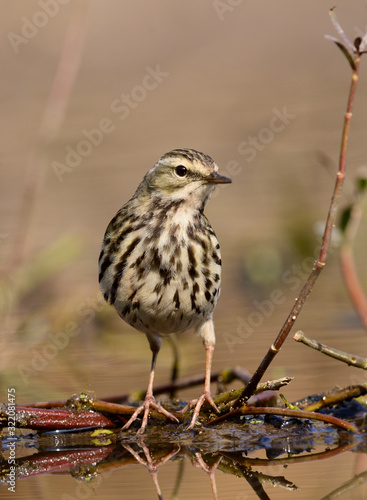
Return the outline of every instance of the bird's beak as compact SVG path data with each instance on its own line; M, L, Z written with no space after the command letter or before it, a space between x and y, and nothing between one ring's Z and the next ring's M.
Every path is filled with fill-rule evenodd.
M213 172L208 176L204 178L205 181L210 184L223 184L232 183L232 180L226 177L221 175L216 172Z

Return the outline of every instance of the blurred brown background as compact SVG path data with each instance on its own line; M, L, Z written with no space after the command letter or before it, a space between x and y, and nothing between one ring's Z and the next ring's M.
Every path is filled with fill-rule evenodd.
M112 0L58 3L26 0L0 1L2 91L1 136L0 253L3 264L1 299L6 318L1 345L2 394L5 399L7 387L17 387L17 402L66 398L81 390L93 391L99 398L146 387L151 354L145 337L125 325L111 308L98 303L97 260L106 225L118 209L130 198L146 171L167 151L177 147L191 147L211 155L234 184L219 189L205 210L221 242L223 262L223 291L215 315L217 341L213 370L238 365L254 371L280 328L310 268L334 184L344 112L351 73L345 58L323 34L336 35L328 15L329 2L262 1L134 2ZM365 355L365 333L352 307L340 273L336 247L296 326L312 337L338 348ZM268 372L268 378L286 375L297 377L284 392L290 401L339 385L365 381L364 375L307 349L289 339ZM60 131L50 143L39 142L39 129L62 51L67 28L81 6L86 32L83 50ZM354 174L366 162L367 70L363 61L351 132L344 205L352 195ZM365 31L367 23L367 1L338 1L336 13L345 31L353 39ZM189 333L181 337L182 376L204 372L204 350L198 338ZM367 283L365 218L355 247L362 283ZM156 383L167 381L171 360L170 348L164 346L158 359ZM321 479L316 466L303 498L311 498L314 487L325 495L333 486ZM20 217L26 186L30 195L29 223ZM241 498L238 485L224 485L223 498ZM350 478L353 462L343 467L340 481ZM74 167L66 154L79 151ZM25 245L17 248L18 234L26 235ZM105 491L98 490L95 498L110 498ZM185 398L194 397L200 389L181 394ZM210 498L210 487L202 491L202 498ZM108 130L102 135L94 130L101 126Z

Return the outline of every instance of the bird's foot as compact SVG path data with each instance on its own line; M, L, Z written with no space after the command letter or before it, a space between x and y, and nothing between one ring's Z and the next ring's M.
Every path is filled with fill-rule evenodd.
M195 406L194 412L192 418L190 425L186 429L189 430L193 428L196 422L200 412L200 410L204 403L207 402L214 409L216 413L219 413L219 411L210 393L211 392L204 391L204 393L196 400L190 402L188 406L188 407L192 407Z
M149 412L151 408L162 414L167 418L175 422L179 422L179 420L171 413L164 409L161 405L157 403L153 395L149 396L147 395L143 403L137 408L128 421L122 428L122 430L128 429L133 422L137 420L138 416L143 412L144 412L142 423L140 428L138 432L139 434L143 434L145 430L146 426L148 422Z

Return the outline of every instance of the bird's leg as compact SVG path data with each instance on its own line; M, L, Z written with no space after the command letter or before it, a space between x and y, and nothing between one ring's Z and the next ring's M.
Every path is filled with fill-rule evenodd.
M169 419L178 422L178 419L173 415L167 411L160 405L156 403L153 393L153 386L155 369L157 357L160 349L160 344L151 342L152 358L151 368L150 373L148 386L146 394L144 401L140 407L135 411L128 421L122 428L124 430L128 429L133 422L137 419L138 415L144 411L144 413L141 427L138 432L140 434L144 433L148 420L149 415L149 411L151 407L164 415Z
M174 384L178 378L179 370L179 357L176 334L172 333L167 339L170 343L172 348L173 356L173 363L171 371L171 375L170 380L172 384ZM176 395L176 390L172 389L169 394L170 399L174 399Z
M187 428L188 430L193 428L199 415L200 410L202 406L205 402L209 403L218 414L219 410L215 404L210 392L211 376L211 370L212 360L214 349L214 345L210 344L204 344L206 352L206 359L205 378L204 389L203 393L196 402L194 411L190 425Z
M194 426L199 415L200 410L202 406L207 401L218 414L219 411L210 393L211 375L211 369L213 353L214 352L215 340L214 324L212 318L211 318L201 326L198 331L199 334L203 340L206 353L206 361L205 376L204 391L197 401L195 407L191 422L187 429L192 429Z
M150 373L148 386L145 398L143 405L144 409L144 414L141 427L139 431L140 434L143 433L147 424L149 415L149 410L151 406L160 411L158 406L155 402L155 399L153 393L153 385L155 370L156 362L158 354L158 351L154 350L152 352L152 360L151 369Z

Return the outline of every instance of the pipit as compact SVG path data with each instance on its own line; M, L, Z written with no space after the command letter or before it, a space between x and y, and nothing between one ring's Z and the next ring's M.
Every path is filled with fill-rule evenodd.
M123 320L146 335L152 352L151 370L145 399L122 429L127 429L143 411L143 418L139 432L143 433L147 424L150 408L157 410L174 422L178 419L156 402L153 393L153 382L157 356L164 336L194 328L203 341L206 352L206 363L204 392L197 401L189 428L193 428L203 403L207 402L218 412L210 393L211 365L215 342L213 311L219 298L221 278L221 258L218 240L203 211L216 184L231 183L230 179L218 174L218 166L209 156L191 149L176 149L162 156L152 169L148 171L132 198L119 210L106 229L99 260L99 283L105 300L114 307Z

